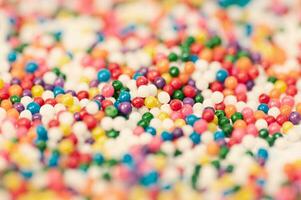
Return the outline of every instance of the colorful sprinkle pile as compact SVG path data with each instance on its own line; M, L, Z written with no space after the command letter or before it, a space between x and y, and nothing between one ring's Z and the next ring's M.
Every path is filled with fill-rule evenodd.
M0 0L0 200L67 200L83 199L100 200L194 200L205 199L244 200L261 199L292 200L301 198L301 14L301 4L294 0L161 0L122 1L114 0L14 0Z

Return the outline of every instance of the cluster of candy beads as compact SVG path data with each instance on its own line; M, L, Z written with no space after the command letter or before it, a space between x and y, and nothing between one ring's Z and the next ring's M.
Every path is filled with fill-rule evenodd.
M266 8L266 2L257 0L181 1L133 1L125 2L106 0L80 0L76 1L40 0L22 1L0 1L0 44L0 179L0 199L91 199L96 200L111 199L118 200L225 199L297 199L300 194L300 156L301 126L301 87L299 55L297 49L285 52L285 44L280 44L284 37L274 24L260 24L253 13L259 5L259 15L272 17L264 11L276 13L275 20L284 15L294 16L299 12L291 11L279 1L275 6ZM301 41L294 37L296 43Z

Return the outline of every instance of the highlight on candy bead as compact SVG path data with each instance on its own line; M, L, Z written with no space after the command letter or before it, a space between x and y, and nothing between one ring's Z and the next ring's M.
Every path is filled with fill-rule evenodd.
M244 200L261 199L291 200L300 199L301 145L301 5L299 1L289 0L161 0L79 0L73 1L43 0L5 0L0 3L0 200L29 200L83 199L100 200L167 200L234 199Z

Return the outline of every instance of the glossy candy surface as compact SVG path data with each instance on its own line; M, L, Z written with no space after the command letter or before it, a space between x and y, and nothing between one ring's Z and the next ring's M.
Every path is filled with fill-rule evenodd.
M300 198L301 164L301 67L301 4L292 0L218 0L152 1L85 0L69 1L47 0L0 1L0 199L14 199L18 200L37 199L145 200L198 199L268 199L287 200Z

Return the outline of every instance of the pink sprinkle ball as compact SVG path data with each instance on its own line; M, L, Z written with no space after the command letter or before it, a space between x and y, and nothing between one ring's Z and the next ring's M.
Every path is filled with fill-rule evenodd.
M10 160L10 156L8 151L4 151L0 152L1 157L4 159L6 160L4 161L9 161Z
M103 67L104 69L106 64L104 59L98 58L100 59L96 59L92 62L92 66L98 70L102 69Z
M130 178L130 173L129 169L125 166L117 166L114 170L113 175L114 173L114 177L117 177L115 178L121 180L128 179Z
M270 124L268 128L270 134L274 134L278 132L280 132L281 127L277 122L273 122L275 123Z
M280 108L281 106L281 104L279 100L277 99L271 99L268 104L269 107L272 108L270 107L275 107Z
M91 56L87 55L82 59L81 64L86 67L91 66L92 66L92 64L93 60Z
M15 47L19 45L20 43L19 39L15 37L13 37L9 39L9 42L11 46L15 48Z
M207 129L207 125L208 125L206 121L202 119L199 120L195 122L193 127L196 132L200 134L206 131Z
M156 137L152 138L152 139L148 145L148 147L151 151L155 152L159 150L161 145L162 141L159 137Z
M154 58L155 64L162 60L165 60L166 59L166 55L162 53L157 53L159 54L156 54Z
M183 116L187 116L193 113L193 109L191 105L187 104L184 104L181 110L181 114L182 112Z
M171 119L174 120L183 118L184 115L181 113L184 113L179 111L175 111L171 113Z
M112 85L108 84L106 84L102 89L102 95L105 97L112 97L114 94L114 87Z
M20 138L24 137L27 133L28 129L25 127L23 126L17 129L17 133L16 133L18 138Z
M138 135L138 136L142 134L144 131L144 129L140 126L136 127L133 131L134 135Z
M60 172L58 170L54 169L53 169L49 171L48 172L48 187L53 188L51 189L56 190L58 191L62 189L63 187L62 177Z
M244 109L243 107L242 114L244 118L248 118L253 116L253 110L251 108L247 107L245 107Z
M288 186L285 186L283 187L277 192L275 200L295 200L297 195L296 190Z
M141 145L137 144L135 145L133 145L129 152L133 157L138 158L140 157L141 149Z
M288 105L292 107L294 106L295 102L293 97L289 96L286 96L281 99L281 104L284 105Z
M232 137L235 141L240 142L244 136L245 134L245 130L243 129L235 129L234 131L233 129L232 136Z
M139 162L138 169L138 170L142 172L143 173L147 173L151 171L152 169L152 167L146 162L141 162L140 164Z
M238 84L236 88L235 89L235 94L244 93L248 92L247 91L247 89L246 85L242 84Z
M255 125L254 124L251 124L247 125L246 129L246 133L249 134L254 135L252 136L257 136L258 135L258 131Z

